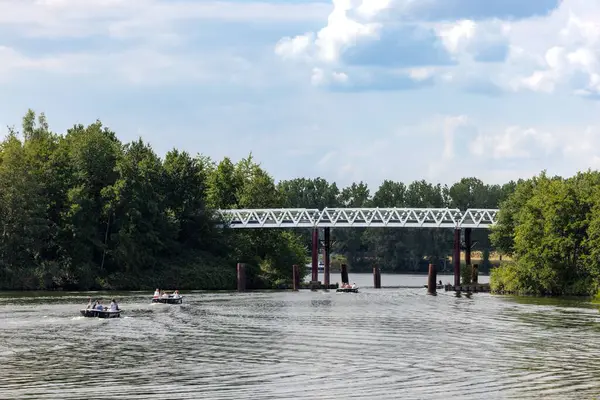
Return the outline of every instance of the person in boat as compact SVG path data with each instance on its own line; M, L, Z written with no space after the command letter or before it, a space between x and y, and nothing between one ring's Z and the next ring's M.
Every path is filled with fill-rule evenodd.
M103 311L104 309L104 308L100 300L99 301L98 299L97 304L95 308L99 311Z
M88 297L88 303L86 308L88 309L92 308L92 304L91 297Z
M357 287L355 283L353 282L352 286L351 287L352 289L356 289Z
M179 292L178 290L175 290L172 295L173 296L171 297L176 299L180 297Z
M113 312L119 311L119 308L117 303L115 299L112 299L110 306L110 311Z
M441 280L440 279L438 285L441 286L443 285Z
M166 298L164 299L168 298L168 294L164 291L163 290L161 297L162 298Z
M160 295L160 292L158 288L157 288L154 293L153 297L154 299L158 299Z

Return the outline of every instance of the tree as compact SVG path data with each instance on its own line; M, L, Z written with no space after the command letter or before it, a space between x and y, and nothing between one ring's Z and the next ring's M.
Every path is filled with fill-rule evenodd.
M39 261L44 245L43 240L46 234L45 211L40 184L35 178L35 174L28 168L25 150L15 132L11 132L1 145L0 180L0 269L3 284L8 286L4 288L35 289L38 285L31 270Z
M499 269L493 277L494 285L498 288L518 292L545 294L591 294L598 290L598 273L595 247L598 239L596 216L598 189L600 185L600 174L589 172L567 179L556 177L549 178L545 172L531 180L519 183L514 193L502 205L499 222L492 235L492 241L514 256L515 264Z

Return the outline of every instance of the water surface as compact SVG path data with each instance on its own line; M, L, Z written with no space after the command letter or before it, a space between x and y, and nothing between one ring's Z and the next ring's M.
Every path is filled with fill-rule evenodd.
M600 315L597 307L585 301L502 297L479 293L469 298L442 291L436 296L427 296L424 288L380 289L365 288L373 280L370 275L351 274L350 278L364 287L358 295L330 292L186 293L183 305L150 304L151 293L130 292L116 294L124 311L121 319L104 320L78 317L78 309L86 304L89 293L3 293L0 297L0 362L5 367L0 375L0 399L145 399L154 398L185 399L344 399L349 398L396 399L590 399L600 394ZM425 284L427 276L382 277L383 285L408 286Z

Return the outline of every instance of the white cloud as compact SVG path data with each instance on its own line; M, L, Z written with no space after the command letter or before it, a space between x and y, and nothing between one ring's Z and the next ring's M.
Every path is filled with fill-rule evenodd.
M342 84L348 82L348 75L342 72L328 71L315 67L312 72L311 79L311 83L316 86L321 86L331 84Z
M600 168L600 126L558 127L552 129L536 126L524 127L520 126L494 127L465 115L435 116L422 123L403 127L400 135L389 134L369 140L350 140L337 147L335 151L324 148L324 155L318 165L324 171L334 171L334 178L343 183L361 180L378 183L386 179L395 179L403 182L424 178L434 182L452 183L465 176L478 176L487 183L504 183L509 180L538 174L543 168L566 177L586 168ZM336 154L343 154L345 159L352 160L352 164L340 163Z
M85 75L101 81L132 84L161 85L184 81L188 83L237 83L248 87L276 80L267 66L256 66L249 62L247 54L241 55L230 48L210 47L211 41L204 41L202 47L192 41L197 30L190 32L184 22L196 22L198 28L206 21L252 21L292 22L325 18L331 7L322 3L286 4L254 2L153 0L0 0L0 28L4 34L0 41L0 83L15 82L16 77L23 77L32 71L63 75ZM30 43L39 48L39 40L43 41L43 50L34 52L28 47Z
M351 46L363 37L377 37L382 24L375 22L369 22L369 19L374 18L390 1L384 1L364 2L356 7L352 0L333 0L333 9L329 15L327 25L319 31L316 35L310 32L302 35L282 38L275 47L275 52L285 58L293 58L306 57L328 63L334 63L338 61L341 54L347 47ZM347 14L355 10L358 18L353 18Z
M582 170L587 168L600 169L600 126L589 126L580 132L567 132L566 135L570 140L564 140L563 154L570 159L573 164Z
M66 77L87 76L102 82L114 84L123 83L137 85L153 86L180 83L183 79L188 84L224 82L234 82L246 86L258 84L260 79L259 70L243 58L225 54L205 60L194 55L167 53L148 47L141 47L115 52L81 53L66 53L35 57L27 56L11 48L0 46L0 83L14 82L17 77L27 77L30 72L48 73Z
M29 36L85 36L97 34L108 34L120 37L152 32L168 26L172 26L187 21L206 20L253 21L261 20L282 21L310 21L326 17L331 7L321 3L282 3L219 1L143 0L0 0L0 26L10 26Z
M480 22L476 22L472 20L459 20L459 21L448 23L443 23L436 27L436 31L441 40L448 52L460 60L461 56L466 56L470 59L474 58L479 61L499 61L503 58L508 47L507 36L510 31L510 24L499 20L488 20ZM490 47L494 50L492 54L489 54Z
M565 139L562 135L533 128L524 128L517 126L512 126L499 133L481 133L471 145L470 149L473 155L498 160L517 158L518 159L524 159L542 156L548 156L554 153L558 149L558 145Z
M449 116L444 119L443 128L443 133L444 146L442 156L442 160L447 161L454 159L455 155L455 149L454 149L457 130L460 127L468 125L469 121L468 117L464 115L458 116Z
M333 0L333 9L325 26L317 32L282 38L275 48L276 54L287 59L297 59L309 63L309 68L320 67L330 64L352 77L342 55L357 47L377 46L378 42L390 40L386 35L399 33L398 29L419 26L426 31L431 28L439 38L444 48L458 64L435 69L439 83L458 83L471 87L467 82L469 75L478 80L480 88L486 79L491 87L512 91L530 90L545 93L552 93L564 89L576 94L600 96L600 2L596 0L563 0L557 8L548 14L519 19L504 20L491 16L477 20L463 19L436 21L415 19L425 8L440 6L435 0L418 3L407 0L368 1ZM425 58L421 64L412 68L434 68L430 58ZM404 42L423 39L417 34L396 38ZM373 58L390 56L384 52L368 54ZM406 57L414 57L413 53L406 53Z

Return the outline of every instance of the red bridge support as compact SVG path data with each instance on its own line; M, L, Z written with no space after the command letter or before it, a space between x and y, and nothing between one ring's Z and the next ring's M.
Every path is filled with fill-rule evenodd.
M465 235L465 262L468 268L471 264L471 245L472 247L471 233L472 229L470 228L465 228L464 237Z
M429 264L428 279L428 293L434 295L436 294L437 282L437 275L436 266L433 264Z
M245 268L245 264L241 263L237 263L237 288L238 292L244 292L246 289L246 281Z
M323 282L326 287L330 284L330 250L331 246L330 235L330 227L325 227L324 230L323 256L324 268L324 282Z
M341 264L341 276L342 284L347 283L349 283L349 279L348 275L347 266L346 264Z
M454 275L454 286L460 286L460 270L461 262L460 258L461 248L460 244L461 244L461 229L454 229L454 242L453 253Z
M314 227L312 238L312 277L311 282L318 282L318 263L319 241L319 229Z
M298 291L300 286L300 278L298 265L294 264L293 266L293 270L292 275L293 275L292 279L293 283L293 291Z
M378 266L374 266L373 268L374 288L377 289L381 289L381 274L380 269Z

